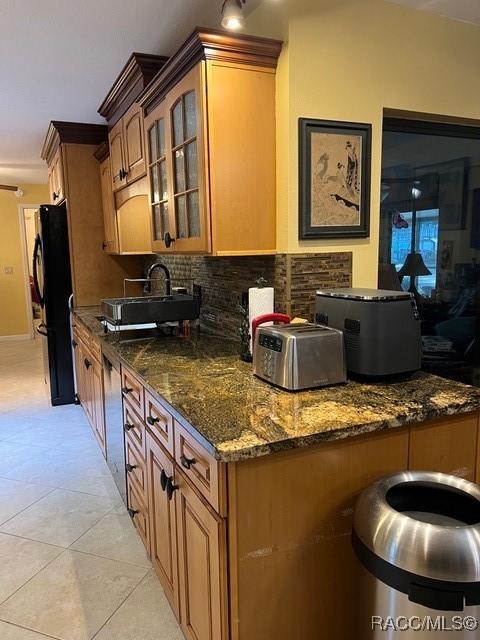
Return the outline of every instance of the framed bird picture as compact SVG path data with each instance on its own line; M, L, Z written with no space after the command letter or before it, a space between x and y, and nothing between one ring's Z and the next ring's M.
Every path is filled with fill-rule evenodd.
M371 124L366 124L329 121L299 118L299 239L304 240L324 238L360 238L369 236L370 180L371 146Z

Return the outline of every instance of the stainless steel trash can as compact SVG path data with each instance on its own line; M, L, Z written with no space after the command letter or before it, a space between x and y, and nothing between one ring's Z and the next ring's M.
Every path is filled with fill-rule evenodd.
M431 472L403 472L380 479L361 494L356 505L352 540L354 550L360 564L358 639L403 639L438 638L440 633L448 634L449 638L480 639L480 486L453 476Z

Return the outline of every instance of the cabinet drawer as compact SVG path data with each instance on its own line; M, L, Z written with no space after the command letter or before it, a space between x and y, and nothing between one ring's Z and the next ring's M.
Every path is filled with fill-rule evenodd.
M199 491L208 501L216 511L222 515L226 515L226 482L225 465L219 462L200 445L179 423L175 421L175 460L180 466L183 472Z
M90 343L90 349L93 356L101 363L102 361L102 351L100 342L95 338L92 335Z
M129 483L135 484L138 492L142 500L147 504L147 487L145 462L137 450L136 446L131 443L128 434L125 440L125 452L127 476Z
M149 555L150 555L150 534L148 510L140 496L137 488L130 478L127 478L127 497L129 512Z
M149 392L145 391L145 406L146 422L150 428L162 445L173 457L174 455L174 437L173 418L153 396Z
M90 334L86 328L78 321L75 321L73 325L73 333L77 341L80 340L84 345L89 346L90 340Z
M126 397L139 415L143 420L145 415L144 410L144 392L143 387L139 381L136 378L126 367L122 366L122 394Z
M136 446L143 459L146 457L145 438L145 425L130 405L127 399L124 397L123 408L123 418L124 430L130 442Z

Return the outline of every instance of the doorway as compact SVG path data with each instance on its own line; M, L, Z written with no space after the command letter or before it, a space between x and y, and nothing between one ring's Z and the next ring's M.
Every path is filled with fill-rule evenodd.
M35 219L40 205L19 205L19 222L21 231L22 249L24 260L24 271L25 293L26 302L29 321L30 336L32 339L37 337L36 328L40 322L41 311L38 297L33 282L33 264L32 260L36 233L36 224Z
M480 128L385 118L383 132L379 264L379 288L408 290L415 296L422 323L423 369L453 379L480 386Z

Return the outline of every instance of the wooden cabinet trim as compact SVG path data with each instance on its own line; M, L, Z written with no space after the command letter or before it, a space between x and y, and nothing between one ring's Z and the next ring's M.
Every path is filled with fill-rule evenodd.
M122 388L122 395L127 398L130 403L135 409L143 421L145 419L144 400L144 390L143 386L136 377L124 364L121 368Z
M123 398L123 428L127 438L137 449L142 458L146 459L145 427L142 419L138 415L135 408L130 403L125 395Z
M232 34L221 30L197 28L178 50L176 54L172 56L138 99L147 114L151 112L176 84L199 62L206 59L224 60L233 63L252 64L265 67L276 68L282 45L281 41L253 36Z
M174 456L175 439L174 432L174 420L170 413L156 400L152 394L145 390L145 420L149 428L159 441L172 457Z
M226 465L218 461L206 451L184 427L175 420L175 460L182 472L202 495L220 515L225 516L227 511L226 470Z
M128 482L135 485L140 496L145 505L148 505L147 490L147 481L145 461L142 457L137 448L132 442L128 435L125 437L125 456Z

